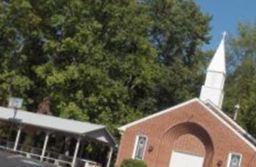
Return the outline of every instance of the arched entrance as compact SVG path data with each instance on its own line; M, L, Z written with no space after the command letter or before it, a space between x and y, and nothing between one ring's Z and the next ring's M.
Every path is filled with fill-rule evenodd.
M199 148L199 150L188 150L184 151L186 152L193 155L194 151L195 151L195 154L200 154L198 153L204 154L203 161L203 167L209 167L213 166L213 161L212 163L214 152L214 148L212 140L210 136L206 130L200 125L196 123L190 122L184 122L186 123L181 123L172 127L165 131L165 132L161 138L161 143L159 147L158 157L157 160L156 164L161 164L164 166L169 166L171 160L170 156L171 157L174 151L179 151L183 152L182 147L178 147L182 149L180 150L174 150L177 149L176 145L177 141L182 140L186 141L187 140L192 140L191 144L200 143L201 143L201 148ZM189 149L189 147L185 147L186 143L184 145L184 149ZM180 145L178 146L182 146L182 142L178 144ZM188 139L185 138L190 138Z

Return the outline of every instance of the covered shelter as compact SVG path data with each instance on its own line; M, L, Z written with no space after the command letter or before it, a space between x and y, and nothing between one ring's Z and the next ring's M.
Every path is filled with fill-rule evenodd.
M93 124L91 123L61 118L53 116L40 114L35 113L11 108L0 107L0 119L1 123L7 124L12 126L16 128L15 140L13 142L6 140L1 140L0 144L2 148L11 150L15 152L21 153L29 157L34 157L42 161L46 161L51 162L61 167L61 164L68 165L72 167L79 166L84 166L88 167L95 166L102 166L104 165L90 160L84 159L78 156L83 154L83 149L80 148L83 147L83 141L92 141L98 143L107 148L106 162L105 162L104 166L108 167L110 166L112 154L116 144L115 140L109 132L104 125ZM54 134L61 134L64 141L56 141L56 143L61 142L67 142L68 139L72 138L74 143L69 142L73 152L71 157L69 152L55 156L52 156L47 150L48 145L51 138ZM44 132L42 148L36 148L32 147L25 151L21 149L21 132L26 131L30 132L35 131L39 131Z

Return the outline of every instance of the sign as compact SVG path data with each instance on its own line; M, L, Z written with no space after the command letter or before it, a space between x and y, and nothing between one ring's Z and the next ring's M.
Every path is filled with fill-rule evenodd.
M10 97L9 100L9 102L8 107L11 108L17 108L15 109L20 108L22 107L23 99L14 97Z

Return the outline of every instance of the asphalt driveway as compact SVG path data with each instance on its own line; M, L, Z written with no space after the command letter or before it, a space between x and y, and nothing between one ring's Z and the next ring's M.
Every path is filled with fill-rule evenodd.
M7 152L0 150L0 167L54 167L52 166L53 165L43 164L38 161L30 159L28 159L20 155Z

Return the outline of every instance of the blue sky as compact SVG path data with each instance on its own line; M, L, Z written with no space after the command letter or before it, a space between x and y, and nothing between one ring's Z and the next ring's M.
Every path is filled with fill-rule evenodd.
M237 33L237 26L238 22L256 22L256 0L196 0L203 12L205 12L213 16L213 21L212 19L211 24L212 29L211 31L212 39L209 45L204 47L207 49L212 49L216 48L221 38L221 35L223 31L227 31L228 33L235 34Z

